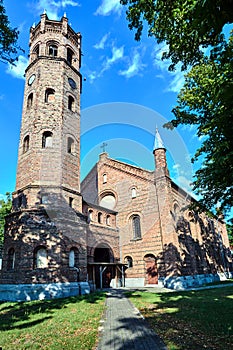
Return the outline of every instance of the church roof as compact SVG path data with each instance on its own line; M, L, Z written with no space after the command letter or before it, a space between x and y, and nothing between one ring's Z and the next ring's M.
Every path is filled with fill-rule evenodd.
M154 147L153 151L154 150L162 148L166 149L165 148L164 144L160 135L157 127L156 126L155 139L154 143Z

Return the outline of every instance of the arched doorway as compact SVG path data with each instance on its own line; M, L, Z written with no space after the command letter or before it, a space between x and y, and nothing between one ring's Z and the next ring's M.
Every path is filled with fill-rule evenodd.
M95 283L97 288L109 288L112 279L115 278L115 270L111 264L114 260L113 252L112 251L110 247L106 244L102 244L102 245L97 246L94 251L94 263L100 263L95 266Z
M94 262L108 262L109 264L110 260L110 249L106 247L97 247L96 249L95 247L94 256Z
M145 284L158 284L158 279L157 262L156 257L152 254L148 254L144 256L145 268L146 273L145 280Z

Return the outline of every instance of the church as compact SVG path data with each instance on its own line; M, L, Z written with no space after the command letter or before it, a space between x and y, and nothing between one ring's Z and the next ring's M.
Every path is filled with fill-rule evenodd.
M222 217L211 218L205 213L199 213L190 209L190 204L196 202L191 196L173 182L169 174L166 156L166 146L156 129L153 153L155 168L151 171L113 159L104 151L100 154L97 162L81 183L80 178L80 97L82 89L81 60L81 34L74 31L68 24L65 14L60 21L50 20L45 12L37 25L31 27L29 45L30 49L29 64L25 73L25 86L19 147L16 186L12 201L12 212L6 217L2 263L0 274L0 300L24 300L47 299L89 293L97 288L140 287L157 285L175 289L185 289L213 281L226 279L232 277L232 261L226 227Z

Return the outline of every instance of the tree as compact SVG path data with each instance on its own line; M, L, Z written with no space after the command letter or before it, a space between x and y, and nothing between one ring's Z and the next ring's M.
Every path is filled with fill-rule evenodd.
M156 38L158 43L165 42L168 47L168 52L163 52L163 59L171 58L172 63L169 70L173 70L178 62L183 62L182 69L186 69L188 65L192 65L200 61L204 57L203 49L209 47L213 47L222 42L224 37L222 31L225 24L233 23L233 0L119 0L124 5L128 5L128 9L126 13L130 29L136 29L135 39L140 40L143 28L144 22L148 23L148 35Z
M1 201L0 199L0 246L2 245L4 237L4 230L5 220L5 216L10 213L12 204L11 200L11 196L9 192L7 192L6 195L6 200L2 199Z
M3 0L0 0L0 61L6 63L8 62L12 64L17 60L17 54L18 50L23 50L15 43L17 43L18 35L19 33L16 28L11 28L10 25L8 18L6 14L5 9L3 4Z
M172 126L176 126L180 124L193 124L197 125L197 135L203 139L201 146L196 152L193 162L202 156L202 165L200 169L196 171L194 185L194 189L197 193L202 195L201 203L209 209L218 205L220 210L230 210L233 203L233 129L233 122L232 124L233 113L233 37L228 43L222 43L221 47L215 50L211 57L194 66L186 76L185 83L178 96L177 105L173 110L175 117L171 122Z
M196 172L194 182L194 190L203 197L199 202L203 208L211 209L218 205L220 212L229 210L233 203L233 126L232 122L233 112L233 38L232 33L227 40L223 34L223 26L233 22L233 0L204 0L200 1L194 0L172 0L168 1L160 0L155 1L133 0L121 0L123 4L129 5L127 13L130 29L136 28L136 39L139 40L143 29L143 20L147 21L149 35L155 37L158 43L165 42L168 46L168 51L163 55L163 59L171 59L170 71L175 69L177 63L181 61L183 70L189 68L189 72L185 76L185 83L177 97L177 106L173 109L174 119L165 125L172 128L182 124L191 124L197 126L197 134L202 141L200 148L196 151L193 161L202 158L202 165Z

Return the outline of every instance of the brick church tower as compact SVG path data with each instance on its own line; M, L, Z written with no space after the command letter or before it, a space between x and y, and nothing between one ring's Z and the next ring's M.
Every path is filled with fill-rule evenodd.
M49 20L45 12L41 17L41 21L30 30L30 54L29 65L26 70L24 99L18 158L16 189L13 195L13 210L6 220L2 270L0 272L0 284L4 284L5 292L12 296L7 299L24 300L26 295L26 299L51 298L54 294L61 296L77 294L77 290L88 287L86 280L87 275L86 230L87 225L86 218L82 213L82 198L80 190L80 98L82 77L79 71L81 64L81 34L77 33L68 25L68 19L64 16L61 21Z
M80 137L80 107L81 75L79 71L81 63L81 33L75 33L68 24L68 19L64 16L60 22L48 20L47 15L43 14L38 25L30 30L30 58L29 65L26 71L26 78L18 161L18 165L14 208L22 207L33 208L39 204L49 202L48 193L62 194L75 209L81 211L80 182L79 173L80 161L79 163L80 149L79 145Z

